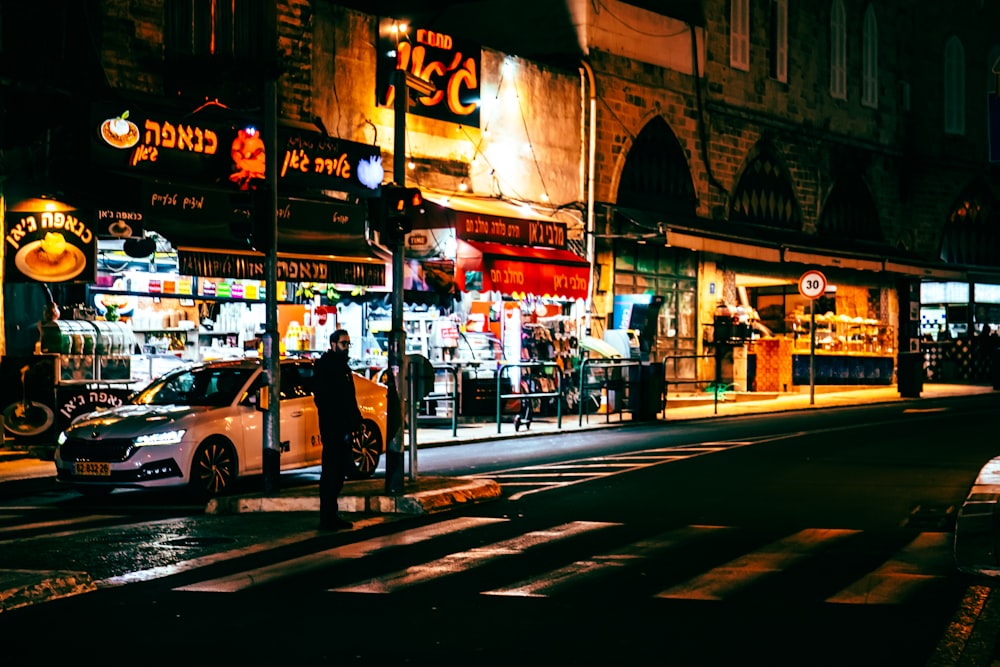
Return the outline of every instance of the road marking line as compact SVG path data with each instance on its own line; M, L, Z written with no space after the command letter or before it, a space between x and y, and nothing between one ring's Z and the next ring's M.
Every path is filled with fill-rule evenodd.
M860 532L856 530L832 529L807 529L741 556L685 582L662 591L655 596L659 598L709 600L721 600L728 594L775 573L805 558L812 552L824 547L829 543Z
M39 522L27 524L22 524L5 528L0 528L0 535L25 532L38 529L64 527L99 521L121 519L126 517L120 515L87 515L73 518ZM51 537L50 534L45 537Z
M389 593L437 578L464 571L507 556L519 555L542 545L551 544L581 534L622 524L579 521L565 524L546 530L532 531L511 539L463 552L454 553L427 563L417 565L379 577L342 587L337 587L329 590L337 592L370 593Z
M230 593L326 567L337 561L361 558L378 551L398 546L415 544L441 536L480 526L507 521L507 519L467 517L455 519L341 546L274 564L172 589L178 591L217 592Z
M897 553L896 557L856 581L833 596L827 598L827 602L846 604L897 604L903 602L916 590L931 581L943 578L949 571L951 540L951 533L922 533Z
M713 532L731 530L729 526L700 526L696 525L673 530L651 538L640 540L620 549L575 562L571 564L519 582L507 587L483 591L485 595L517 597L546 597L557 588L571 581L576 582L597 576L670 549L681 543L706 536Z

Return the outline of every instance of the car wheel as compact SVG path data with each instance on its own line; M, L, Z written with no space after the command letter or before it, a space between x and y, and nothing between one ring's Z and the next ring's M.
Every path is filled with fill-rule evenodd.
M223 494L234 485L237 475L237 461L235 452L231 444L223 440L217 438L208 440L200 445L193 459L191 469L190 490L197 499L207 499Z
M364 420L361 429L357 432L352 440L352 465L348 475L352 479L364 479L372 477L379 463L382 450L382 436L375 422Z

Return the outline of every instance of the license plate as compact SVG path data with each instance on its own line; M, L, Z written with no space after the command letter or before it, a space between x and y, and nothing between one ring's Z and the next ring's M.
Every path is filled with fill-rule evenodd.
M105 462L76 462L74 465L74 473L78 476L98 476L107 477L111 475L110 464Z

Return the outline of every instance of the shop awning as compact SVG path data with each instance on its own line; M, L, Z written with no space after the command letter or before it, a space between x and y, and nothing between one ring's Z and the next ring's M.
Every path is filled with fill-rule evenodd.
M641 236L648 241L649 237L661 234L667 245L723 256L744 258L779 265L819 266L862 271L892 273L938 279L962 279L964 272L957 267L952 267L922 259L913 254L883 243L873 243L808 235L799 231L763 228L711 220L672 220L670 215L622 207L614 207L618 214L635 223L637 230L647 232Z
M456 262L456 283L460 290L496 291L506 294L527 294L574 299L586 299L588 295L590 267L587 261L568 251L548 248L513 246L484 242L458 241Z

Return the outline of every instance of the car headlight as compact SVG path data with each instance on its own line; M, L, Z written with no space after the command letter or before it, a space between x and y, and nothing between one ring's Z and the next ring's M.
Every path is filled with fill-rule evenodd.
M162 445L170 445L180 443L186 431L182 429L172 431L143 435L135 437L134 444L137 446Z

